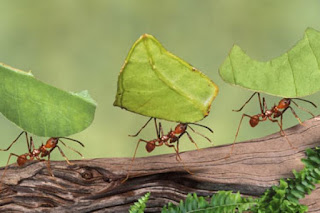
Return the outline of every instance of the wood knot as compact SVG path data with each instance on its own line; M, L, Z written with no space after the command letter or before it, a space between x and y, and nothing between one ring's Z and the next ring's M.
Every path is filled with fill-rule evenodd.
M95 168L85 167L80 170L79 173L83 179L87 180L92 180L101 179L106 182L111 182L111 178L110 180L109 176L111 174L107 175L103 174L105 173L104 171L100 171L100 169L99 168Z
M88 170L83 170L85 171L81 173L82 178L87 179L85 180L89 180L93 178L93 173L92 172Z

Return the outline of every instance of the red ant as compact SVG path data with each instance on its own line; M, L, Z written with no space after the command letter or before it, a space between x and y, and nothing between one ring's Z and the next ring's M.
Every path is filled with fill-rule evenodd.
M139 139L135 149L134 155L132 159L132 164L135 158L137 150L141 141L146 143L146 147L147 152L151 152L156 148L154 147L162 146L163 144L174 149L176 153L176 160L178 161L182 161L182 160L179 153L179 139L186 133L190 141L194 144L195 144L196 148L199 149L196 143L188 132L186 131L188 127L195 133L200 135L205 138L210 142L212 141L207 137L195 131L190 125L191 124L206 128L207 129L213 134L213 130L206 126L200 124L192 123L180 123L176 126L174 130L171 129L166 135L163 132L162 125L161 127L161 122L159 122L159 130L158 128L156 118L153 118L155 123L155 126L157 134L157 138L149 141L143 139ZM138 136L140 133L147 125L152 119L152 116L141 129L134 135L130 135L128 136L134 137ZM123 182L125 182L129 177L129 173L126 178ZM176 141L176 146L171 143L175 143ZM191 173L190 171L186 169L189 173Z
M287 138L284 131L283 130L283 114L287 111L285 110L290 109L292 113L299 122L301 125L302 123L300 119L297 115L293 108L289 105L292 103L295 104L298 108L309 113L310 114L314 117L316 117L310 111L299 106L293 99L298 100L304 101L308 103L309 103L315 107L318 107L312 102L304 99L298 98L285 98L281 99L277 106L276 104L269 110L267 109L267 105L263 96L262 101L261 103L261 100L260 93L256 92L251 95L251 96L244 104L239 110L232 110L236 112L237 112L241 111L244 107L253 97L257 93L258 97L260 108L261 113L252 116L245 114L243 114L240 121L231 150L228 156L226 157L229 157L234 149L234 145L236 141L240 128L242 121L244 117L248 117L250 118L249 123L251 127L253 127L257 126L260 122L264 121L269 120L272 122L277 122L280 128L280 134L284 136L287 140L291 147L293 147L291 143ZM279 118L280 116L280 122L275 118Z
M50 155L52 151L56 148L58 148L61 154L65 159L69 165L72 165L62 150L58 145L58 142L62 143L63 145L77 153L82 157L83 157L81 153L65 144L61 139L61 138L73 141L78 143L83 147L85 146L79 141L71 138L65 137L52 137L47 140L46 144L41 144L41 146L37 149L35 149L32 136L30 136L30 141L29 143L28 136L28 135L26 131L22 131L14 141L10 144L8 148L4 149L0 149L0 151L8 151L16 141L20 138L23 133L25 133L28 148L28 152L24 154L20 155L19 155L12 153L9 155L6 166L1 178L1 182L7 170L8 166L11 156L16 156L17 158L17 163L19 166L23 166L26 162L36 159L42 162L44 157L48 156L47 165L49 171L52 177L53 175L50 165Z

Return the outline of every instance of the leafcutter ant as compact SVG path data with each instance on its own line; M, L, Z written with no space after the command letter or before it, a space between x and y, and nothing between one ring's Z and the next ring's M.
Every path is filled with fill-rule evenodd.
M62 150L58 145L58 141L66 147L72 150L78 154L82 157L83 157L81 153L65 144L61 139L64 139L76 142L77 143L84 147L84 144L77 140L71 138L65 137L52 137L47 140L46 144L41 144L41 146L37 149L35 148L32 136L30 136L30 142L28 136L28 135L26 131L22 131L14 141L10 144L8 148L4 149L0 149L0 151L7 151L11 148L13 144L17 142L20 137L25 133L28 150L28 152L24 154L20 155L18 155L14 153L10 153L3 173L1 179L0 183L1 182L7 170L9 162L12 156L18 157L17 158L17 165L22 166L27 162L34 160L45 161L44 157L48 157L47 162L47 164L48 170L51 176L54 176L51 169L50 164L50 155L52 151L56 148L58 148L58 149L61 154L65 159L69 165L73 165L72 164L68 159Z
M312 116L315 117L313 113L312 113L308 110L304 108L299 106L294 100L298 100L303 101L309 103L315 107L318 107L312 102L304 99L298 98L284 98L279 101L278 105L275 104L271 109L268 109L267 106L264 96L261 101L260 93L256 92L251 95L251 96L244 104L239 110L234 110L232 111L238 112L242 110L250 101L253 97L257 94L259 102L260 108L261 113L252 116L244 113L241 118L238 127L232 147L231 151L227 157L229 157L233 151L235 142L236 142L237 138L243 118L245 117L249 117L249 123L251 127L255 127L256 126L261 122L268 120L272 122L277 123L280 128L280 134L284 136L288 142L291 147L293 147L293 146L286 136L285 132L283 130L283 114L289 109L290 109L292 113L299 122L301 125L302 123L300 119L294 110L290 105L292 103L300 109L308 113ZM278 119L278 118L280 118L280 123Z
M155 148L160 146L165 145L174 149L176 154L176 160L182 162L182 160L179 153L179 139L185 134L187 135L190 141L194 144L195 144L196 148L199 149L196 143L191 136L187 130L188 126L194 133L198 134L206 139L210 142L212 141L207 137L195 131L190 125L195 125L208 129L213 134L213 130L206 126L200 124L194 123L180 123L176 126L174 130L171 129L167 134L164 134L162 127L161 122L159 122L159 126L158 128L156 118L151 117L142 127L137 133L133 135L129 135L129 136L134 137L138 136L142 130L146 127L151 120L154 119L155 126L157 135L157 138L148 141L143 139L139 139L137 143L130 167L131 167L136 155L137 150L139 146L140 142L142 142L147 143L145 147L147 152L152 152ZM125 182L129 177L129 172L126 178L123 182ZM185 168L187 172L191 173L189 170ZM172 143L176 143L175 145Z

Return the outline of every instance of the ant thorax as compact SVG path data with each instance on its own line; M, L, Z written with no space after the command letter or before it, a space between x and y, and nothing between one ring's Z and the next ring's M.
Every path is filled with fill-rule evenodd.
M34 156L38 156L41 152L40 149L34 149L32 152L33 157Z
M168 141L170 137L170 134L169 135L164 135L160 138L161 139L161 141ZM170 132L171 133L171 132Z
M265 114L266 117L270 117L273 113L273 110L266 110L264 114Z
M279 110L280 109L276 106L275 105L272 109L273 113L273 118L277 118L281 116L283 112Z

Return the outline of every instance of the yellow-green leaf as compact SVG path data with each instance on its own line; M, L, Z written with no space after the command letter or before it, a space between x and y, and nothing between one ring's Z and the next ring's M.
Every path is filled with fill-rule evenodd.
M135 42L129 53L121 70L118 80L118 88L114 105L121 107L133 112L152 117L178 122L195 122L200 120L209 114L211 104L218 92L218 88L209 78L192 66L176 56L167 51L153 36L144 34Z

